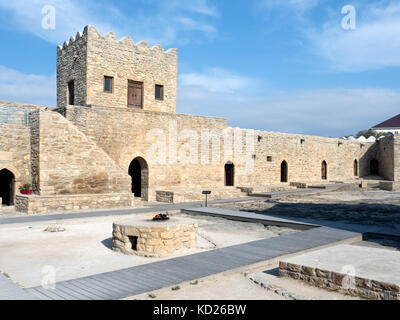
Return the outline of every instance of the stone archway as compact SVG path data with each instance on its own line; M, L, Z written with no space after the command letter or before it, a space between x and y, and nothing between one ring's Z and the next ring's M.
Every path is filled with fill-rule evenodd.
M225 164L225 186L234 186L234 164L230 161Z
M129 167L129 171L128 172L132 179L132 192L135 197L142 198L148 198L148 189L149 171L147 162L141 157L136 157L131 163Z
M286 161L283 161L281 164L281 182L286 183L288 182L288 165Z
M0 198L2 198L2 202L1 205L10 206L14 205L15 187L15 177L13 173L7 169L2 169L0 172Z

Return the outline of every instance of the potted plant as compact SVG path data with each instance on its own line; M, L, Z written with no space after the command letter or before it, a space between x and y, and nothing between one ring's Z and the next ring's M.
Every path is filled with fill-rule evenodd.
M30 195L32 194L31 184L27 183L23 185L19 188L19 189L21 193L21 194Z

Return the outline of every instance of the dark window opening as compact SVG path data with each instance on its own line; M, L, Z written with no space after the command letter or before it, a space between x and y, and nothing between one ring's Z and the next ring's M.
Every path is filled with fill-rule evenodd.
M74 82L73 80L68 83L68 104L71 105L75 105L75 93Z
M288 165L286 161L283 161L281 164L281 182L286 183L288 182Z
M267 158L267 162L272 162L272 156L268 156Z
M131 247L132 250L137 251L137 249L138 237L136 236L129 236L129 239L132 246Z
M112 93L113 91L113 77L111 77L105 76L104 79L104 92Z
M164 100L164 86L160 85L156 85L155 88L155 99L158 100Z

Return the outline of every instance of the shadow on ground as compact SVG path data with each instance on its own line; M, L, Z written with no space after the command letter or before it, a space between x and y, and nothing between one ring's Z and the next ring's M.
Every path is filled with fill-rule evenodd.
M396 228L396 225L400 226L400 206L389 204L373 204L369 203L349 204L325 204L303 203L271 203L266 200L265 206L270 208L259 207L255 206L251 208L241 208L242 211L252 212L260 214L283 216L294 218L300 218L333 221L350 223L354 224L371 225L377 225L389 228Z

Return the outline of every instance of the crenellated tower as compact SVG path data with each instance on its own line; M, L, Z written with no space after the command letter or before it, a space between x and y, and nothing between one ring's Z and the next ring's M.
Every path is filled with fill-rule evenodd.
M108 33L103 38L93 26L86 26L83 33L79 33L63 45L58 47L57 62L57 107L64 107L68 105L89 106L122 107L172 113L176 113L177 79L177 49L172 49L165 51L159 44L151 48L145 41L134 44L133 40L129 37L118 40L113 33Z

